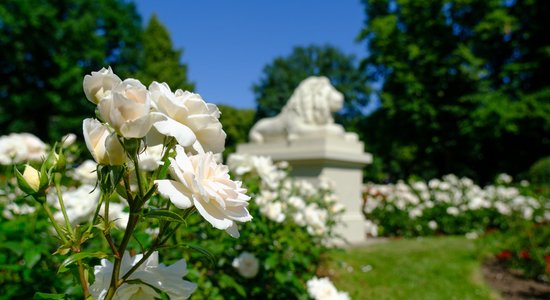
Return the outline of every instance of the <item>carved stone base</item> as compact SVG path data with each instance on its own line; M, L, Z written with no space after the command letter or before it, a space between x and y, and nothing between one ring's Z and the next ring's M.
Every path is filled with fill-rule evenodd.
M331 179L335 185L335 192L346 209L343 219L343 224L336 228L336 232L343 236L349 243L362 242L365 238L364 219L361 213L362 200L361 196L362 178L362 168L372 162L372 157L369 153L365 153L363 143L356 140L347 139L341 136L327 136L321 137L301 138L291 142L281 141L261 144L251 143L237 145L237 153L271 156L274 161L287 161L291 167L293 176L315 182L321 176Z

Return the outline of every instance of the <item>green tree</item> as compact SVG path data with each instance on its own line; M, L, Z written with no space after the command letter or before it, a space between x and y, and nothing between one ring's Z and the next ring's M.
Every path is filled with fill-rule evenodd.
M189 82L187 76L187 65L180 62L183 49L174 49L169 32L165 27L154 14L151 18L142 35L143 51L143 56L142 63L138 72L135 76L139 79L147 86L153 81L161 82L165 82L170 86L172 90L181 89L190 91L194 91L194 84Z
M369 56L361 63L370 79L384 84L377 92L382 104L382 108L364 121L362 128L366 135L366 144L382 162L384 173L394 178L405 177L415 174L430 177L452 172L487 180L499 172L517 173L527 169L532 162L548 153L550 145L550 78L543 75L550 63L550 38L546 32L550 25L550 3L545 1L453 0L365 0L366 22L359 38L367 43Z
M367 84L367 78L364 73L359 71L357 62L353 55L346 55L336 48L331 46L318 46L312 45L307 47L295 47L290 55L286 57L276 57L272 63L265 66L259 82L253 85L257 106L256 119L273 116L278 113L290 97L292 93L301 81L310 76L327 76L336 89L344 94L345 98L344 108L340 114L344 120L350 121L363 115L363 111L369 102L369 88Z
M121 0L3 0L0 5L0 134L15 131L24 131L33 132L43 139L57 138L70 131L79 133L83 118L90 115L93 109L82 94L82 81L84 75L109 65L120 75L124 76L136 71L140 44L141 21L133 3Z
M224 153L224 157L227 157L231 153L235 152L237 144L242 143L246 143L248 140L248 134L254 122L255 111L252 109L238 109L224 105L217 105L221 113L220 120L227 135Z

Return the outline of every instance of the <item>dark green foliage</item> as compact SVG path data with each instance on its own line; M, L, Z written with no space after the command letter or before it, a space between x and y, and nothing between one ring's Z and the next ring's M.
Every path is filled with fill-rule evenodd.
M326 76L337 89L345 95L344 109L340 112L341 121L345 120L347 125L355 122L355 118L360 117L364 109L369 102L369 88L367 84L367 78L363 72L358 71L356 60L353 55L346 55L336 48L331 46L318 46L313 45L306 47L296 47L289 56L275 58L271 64L265 66L259 82L253 85L257 106L256 119L273 116L279 113L281 109L301 81L310 76Z
M529 179L530 179L532 183L541 184L550 184L550 157L546 157L539 160L531 166L530 170L529 171Z
M192 91L194 90L194 84L189 82L187 76L187 65L180 62L180 60L183 50L173 48L172 42L168 31L154 14L142 34L143 54L142 64L138 72L135 76L147 86L153 81L162 82L166 82L174 92L177 89Z
M366 135L366 146L381 160L386 178L405 178L414 173L425 178L453 173L486 181L500 171L515 174L525 170L538 158L547 155L550 148L550 78L544 75L550 64L550 36L546 33L550 25L550 4L546 1L491 1L471 0L465 1L423 0L419 1L365 0L366 24L358 39L367 42L369 55L362 64L370 79L384 83L378 94L383 106L360 126Z
M119 0L4 0L0 7L0 134L24 131L32 132L45 140L57 138L70 131L80 131L82 119L93 109L82 95L82 80L84 75L110 65L122 76L135 72L140 45L141 21L133 3Z
M231 153L235 152L237 144L242 143L246 143L248 140L248 133L253 124L255 111L250 109L237 109L229 106L219 105L218 107L221 112L220 122L222 123L223 129L227 135L225 146L224 157Z
M528 175L529 180L536 190L540 193L550 198L550 157L544 157L533 164L529 170Z

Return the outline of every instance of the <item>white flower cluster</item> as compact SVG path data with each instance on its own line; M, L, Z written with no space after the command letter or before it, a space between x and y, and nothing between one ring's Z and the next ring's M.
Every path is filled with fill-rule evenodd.
M116 165L123 164L126 160L122 146L119 142L117 136L127 139L138 138L145 138L149 147L164 143L166 137L173 137L182 147L189 147L197 151L219 153L223 151L226 135L219 120L220 112L216 106L205 102L199 95L186 91L179 90L172 92L167 84L154 82L147 89L142 83L135 79L129 79L121 80L110 68L98 71L86 76L83 83L84 91L88 100L97 105L98 113L104 123L94 119L86 119L83 124L84 136L88 147L97 162L101 164Z
M267 185L270 188L275 189L286 174L275 166L271 158L267 156L257 156L245 154L238 154L234 153L229 156L227 162L228 167L237 175L241 176L248 173L258 175L261 179L263 184Z
M260 207L260 213L272 221L279 223L290 220L296 224L307 229L310 235L323 237L329 234L329 223L337 222L344 208L332 190L332 184L328 179L322 178L317 186L308 181L294 179L278 166L274 164L270 158L250 155L232 154L228 157L228 165L232 171L242 177L248 174L254 174L259 176L261 180L261 188L259 194L254 196L255 203Z
M163 164L161 160L165 152L173 149L164 149L171 137L178 143L175 147L176 157L170 157L169 171L172 179L155 180L159 193L170 200L177 208L184 209L194 206L202 216L216 228L226 230L232 237L238 237L239 233L235 222L246 222L252 219L246 208L249 198L239 182L230 180L227 167L215 161L215 154L223 152L226 135L219 120L220 112L215 105L207 103L197 94L180 90L172 92L167 84L154 82L147 88L135 78L122 80L108 68L85 76L83 86L87 99L97 105L97 111L103 122L95 119L86 119L83 123L83 130L86 144L95 160L102 165L122 165L128 162L129 157L125 152L123 144L125 140L143 139L145 144L139 156L140 168L147 171L153 171Z
M37 137L29 133L12 133L5 136L0 136L0 165L8 165L17 164L29 161L38 161L42 159L46 156L46 144Z
M329 278L325 277L321 278L314 277L307 281L307 289L309 294L313 299L318 300L351 300L350 296L345 292L339 292Z
M416 219L423 216L426 211L439 206L444 207L447 214L451 216L459 216L466 213L486 209L495 211L502 215L517 215L529 220L534 219L535 221L550 220L550 208L544 206L540 200L529 196L521 195L517 187L501 185L489 185L483 188L477 185L469 178L459 178L451 173L441 179L433 179L427 182L417 181L408 184L403 181L392 184L381 185L371 183L365 184L364 199L364 211L368 216L376 209L397 210L406 212L410 219ZM497 182L508 184L512 182L511 176L504 174L499 176ZM428 226L433 230L438 229L437 221L430 220Z

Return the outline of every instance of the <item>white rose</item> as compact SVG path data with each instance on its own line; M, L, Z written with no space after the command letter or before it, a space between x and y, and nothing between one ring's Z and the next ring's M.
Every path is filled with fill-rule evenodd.
M83 133L86 144L90 152L98 164L107 165L121 165L126 162L127 158L123 147L120 143L115 133L110 133L108 128L95 119L88 118L83 121Z
M147 171L153 171L157 169L162 163L162 159L164 147L163 145L157 145L155 146L149 146L142 152L138 154L139 165L140 169Z
M20 163L26 161L28 156L28 151L26 147L22 147L22 143L21 140L17 134L9 134L11 135L1 136L0 139L0 164L4 165L8 165Z
M70 176L74 179L86 184L94 184L97 180L97 175L96 171L97 167L97 163L91 160L86 160L73 170L70 174Z
M37 137L29 133L13 133L6 136L0 137L0 164L7 165L20 163L28 161L41 161L46 155L46 144Z
M232 265L235 269L236 268L240 275L246 278L252 278L256 276L259 270L259 263L257 258L252 254L247 252L243 252L233 260Z
M231 180L228 173L228 168L224 165L216 163L211 152L187 156L183 147L176 145L176 158L170 158L171 163L169 169L172 180L156 180L159 193L170 200L176 207L184 209L194 206L203 217L216 228L225 230L233 237L240 236L235 221L242 222L250 221L252 217L246 208L250 197L244 194L247 190L241 187L241 182Z
M169 298L173 300L177 300L188 299L197 287L194 283L181 279L188 273L185 260L180 260L170 266L166 266L158 261L158 252L155 251L145 262L138 267L136 271L129 276L127 280L138 280L144 283L123 283L116 291L113 299L137 299L148 300L159 299L160 297L154 288L156 288L168 294ZM90 292L95 300L103 300L107 293L110 283L113 270L113 264L105 259L101 259L101 265L94 267L95 282L90 286ZM142 259L143 255L141 254L131 257L127 251L123 254L120 270L121 277Z
M349 300L350 298L348 294L344 292L338 292L338 291L328 277L320 278L315 277L307 281L307 286L308 292L311 297L316 300Z
M22 141L23 145L19 146L25 146L27 150L27 160L35 161L39 161L43 159L46 155L46 145L44 142L34 135L29 133L21 133L18 134Z
M102 98L104 98L112 89L115 86L121 82L121 79L113 72L110 66L108 69L103 68L97 72L92 72L91 75L85 75L83 82L83 87L86 98L94 104L98 104Z
M112 92L104 96L101 100L98 105L99 112L104 121L114 128L117 133L126 138L142 138L148 133L153 123L160 120L161 116L151 113L151 101L149 93L143 84L137 80L133 79L127 79L113 87Z
M275 222L280 223L284 221L286 217L283 213L283 207L281 202L269 202L260 208L260 212L264 215L269 219Z
M194 147L200 149L205 152L221 153L224 149L226 135L219 120L220 112L214 104L208 104L202 99L200 95L186 91L178 90L173 94L168 85L164 83L153 82L149 87L151 94L154 108L159 112L167 116L167 119L159 122L155 125L155 129L159 132L165 135L175 137L179 144L185 147L189 146L194 143ZM198 144L193 140L197 140Z
M460 212L458 208L454 207L448 207L446 210L447 214L454 216L457 216Z

